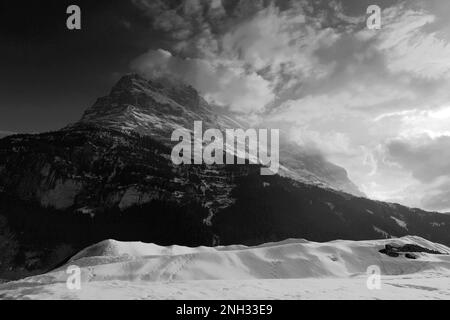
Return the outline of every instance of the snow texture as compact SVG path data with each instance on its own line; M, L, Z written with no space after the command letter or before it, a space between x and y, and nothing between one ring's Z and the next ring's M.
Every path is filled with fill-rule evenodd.
M107 240L83 250L64 266L50 273L0 285L0 299L7 299L450 299L450 248L430 242L420 237L410 236L404 238L367 241L334 241L326 243L316 243L303 240L289 240L252 247L239 245L231 246L190 248L179 246L165 247L137 242L129 243ZM444 253L440 255L418 253L418 259L412 260L402 256L394 258L378 252L387 244L403 245L414 244ZM67 277L66 268L73 265L81 267L81 290L69 290L66 285ZM381 269L381 289L370 290L367 285L367 268L375 265Z

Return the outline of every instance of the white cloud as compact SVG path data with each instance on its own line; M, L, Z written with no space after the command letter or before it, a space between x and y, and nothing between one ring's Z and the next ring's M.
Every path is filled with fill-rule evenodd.
M220 22L216 21L204 22L205 18L196 17L194 21L200 22L201 26L195 35L178 36L178 28L192 34L193 26L192 13L180 17L175 10L164 11L162 15L169 15L166 20L167 25L158 22L159 16L153 21L157 28L171 33L171 37L178 39L172 47L173 51L161 50L150 50L133 61L132 68L137 71L152 75L168 74L177 76L190 83L204 94L206 98L215 103L230 106L233 110L248 113L261 111L277 97L277 91L282 87L288 87L306 79L321 79L332 71L333 65L322 65L313 53L319 48L332 45L340 36L332 29L322 29L314 23L306 23L307 18L300 7L282 12L274 6L259 9L251 18L230 26L220 34L210 31ZM249 9L242 2L241 15ZM195 54L194 58L180 56Z
M417 77L428 79L448 78L450 75L450 45L448 41L440 38L437 32L426 32L426 26L436 21L436 16L428 12L409 9L404 6L394 6L383 11L383 25L382 30L377 37L377 48L385 54L387 58L387 67L393 72L407 72L412 74Z
M207 60L174 57L170 52L161 50L151 50L134 60L132 64L132 68L137 71L152 77L169 76L181 79L191 84L204 94L206 99L218 104L230 106L235 111L251 113L262 109L276 97L270 88L270 83L254 72L246 72L243 68L231 66L217 62L211 62Z
M393 120L397 123L399 137L408 138L426 135L432 138L435 138L446 135L450 136L450 106L446 106L438 108L426 110L414 109L382 114L374 119L375 122Z
M321 65L313 53L320 47L329 47L339 38L338 34L331 28L321 29L312 23L312 18L305 16L302 10L289 10L282 12L276 8L271 6L261 11L252 19L234 28L223 36L222 43L223 48L222 57L233 60L238 60L256 70L268 69L269 76L275 77L280 73L287 69L290 74L297 74L299 78L318 77L324 77L330 70L329 66Z

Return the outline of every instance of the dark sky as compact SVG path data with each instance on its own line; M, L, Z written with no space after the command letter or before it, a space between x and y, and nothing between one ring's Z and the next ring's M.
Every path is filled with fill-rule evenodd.
M120 75L128 71L130 60L148 49L150 32L147 22L129 1L106 1L102 0L86 1L47 0L43 1L23 1L1 0L0 8L0 130L16 132L38 132L60 128L71 122L78 120L84 110L92 104L98 96L105 95ZM66 28L66 9L71 4L79 5L82 10L82 30L72 32Z

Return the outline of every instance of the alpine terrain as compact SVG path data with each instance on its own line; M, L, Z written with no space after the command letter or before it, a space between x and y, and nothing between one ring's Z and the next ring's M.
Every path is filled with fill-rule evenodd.
M148 79L132 74L124 77L113 87L109 95L101 98L85 112L80 121L55 132L13 135L0 139L0 279L15 279L48 271L65 264L77 251L107 239L150 242L158 245L211 246L239 244L254 245L291 238L303 238L314 241L381 239L414 235L450 246L450 216L367 199L349 179L345 170L329 162L319 155L307 151L283 138L280 144L280 172L275 176L260 176L260 165L249 161L244 165L173 165L170 156L172 148L176 143L171 141L171 133L178 128L192 130L194 121L203 121L203 128L232 129L249 127L229 111L209 104L192 87L170 79Z

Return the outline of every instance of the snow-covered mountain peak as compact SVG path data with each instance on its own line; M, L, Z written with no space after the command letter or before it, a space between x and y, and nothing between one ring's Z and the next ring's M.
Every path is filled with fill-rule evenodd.
M111 95L115 95L123 93L124 91L138 94L141 93L145 93L149 94L151 92L163 95L173 100L178 103L185 105L187 107L196 108L201 100L203 100L197 90L188 84L180 80L166 77L156 77L149 79L135 73L131 73L122 77L111 90Z
M226 109L212 106L191 86L176 79L162 78L147 79L137 74L128 74L119 80L108 95L98 99L94 105L87 110L78 124L87 124L122 131L131 131L148 136L169 146L174 144L170 141L173 130L181 128L192 130L195 121L202 121L204 130L211 128L224 129L248 128L239 117ZM302 149L295 145L288 143L285 138L280 148L281 174L302 182L340 190L360 196L362 195L358 188L349 180L345 170L327 161L320 156L308 154Z
M130 74L121 78L108 95L98 99L94 105L85 112L79 124L91 124L114 129L133 131L150 136L161 141L166 141L174 129L182 127L190 129L195 121L199 120L203 121L205 127L231 127L236 126L235 120L225 116L219 117L215 112L193 87L176 80L161 78L148 80L137 74Z
M146 79L137 74L127 74L119 79L119 80L113 87L111 91L111 93L118 92L124 90L129 90L140 85L144 85L148 82L147 81Z

